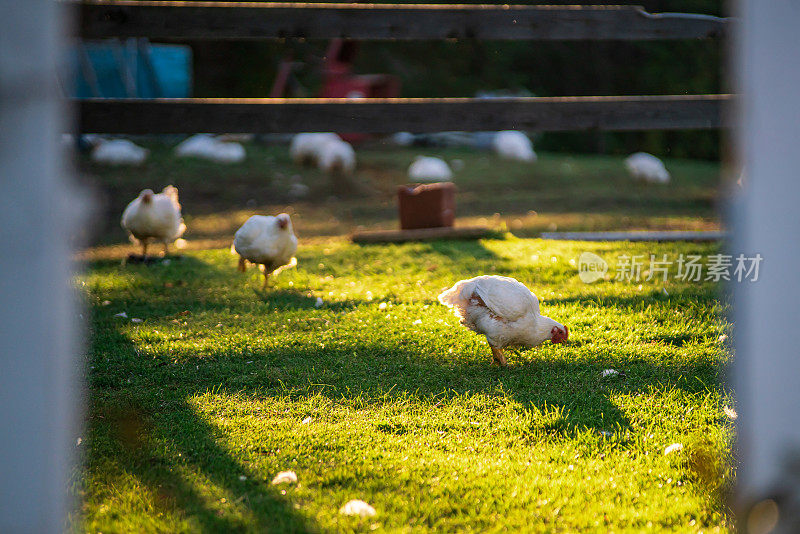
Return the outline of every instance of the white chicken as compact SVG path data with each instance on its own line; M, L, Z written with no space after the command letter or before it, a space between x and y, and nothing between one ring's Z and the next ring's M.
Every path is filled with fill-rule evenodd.
M321 146L318 152L318 165L319 169L327 174L337 174L348 175L352 174L355 169L356 163L355 152L350 144L338 138L336 139L330 139Z
M503 158L529 162L533 162L537 160L537 156L534 151L530 139L522 132L514 130L498 131L492 141L492 146L495 152Z
M197 134L186 139L176 146L175 153L178 157L194 157L206 159L219 163L238 163L244 160L246 156L245 148L240 144L235 142L225 142L210 135L206 134Z
M396 145L406 147L413 145L416 137L412 133L403 131L404 132L398 132L394 134L390 137L391 141Z
M123 228L129 232L130 236L139 242L143 248L142 257L146 260L147 248L150 240L163 242L165 256L168 252L168 245L183 235L186 229L181 213L181 206L178 200L178 190L170 184L158 194L149 189L143 190L138 197L128 204L123 213L121 223Z
M259 265L264 275L263 289L267 288L270 274L277 274L284 269L295 266L297 262L294 256L298 246L289 215L284 212L276 216L252 216L237 230L234 237L232 251L239 255L239 270L245 273L248 261Z
M417 182L427 182L448 181L452 180L453 176L451 169L445 161L439 158L426 156L417 156L408 169L408 174L409 178Z
M658 158L648 153L640 152L632 154L625 160L625 164L628 171L634 179L641 180L653 183L668 183L670 180L670 174L666 169L662 161Z
M125 139L114 139L110 140L98 140L94 146L91 153L91 159L98 163L110 165L141 165L146 159L149 152L147 149L140 147L129 140Z
M568 339L568 327L540 314L538 299L527 287L513 278L489 275L458 281L453 287L446 290L438 296L439 302L453 309L454 314L461 319L461 324L479 334L485 335L493 353L493 360L503 366L508 365L502 351L507 347L512 346L535 347L547 340L557 343L565 343Z
M327 142L334 140L342 140L337 134L327 132L312 132L310 133L301 133L294 136L291 142L289 151L292 159L297 165L309 164L314 165L319 164L319 160L322 148Z

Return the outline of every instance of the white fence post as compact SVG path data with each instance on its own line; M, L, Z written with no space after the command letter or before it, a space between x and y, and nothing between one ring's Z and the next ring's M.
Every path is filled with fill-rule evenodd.
M785 0L767 1L737 0L741 20L736 47L736 79L743 97L737 140L746 171L741 199L734 205L733 214L735 226L734 253L761 254L763 258L758 282L733 283L736 348L733 372L738 408L738 450L740 463L737 478L736 504L742 532L766 532L778 520L778 532L798 532L800 485L800 356L800 161L800 104L797 99L800 86L800 59L798 33L800 25L800 2Z
M74 222L59 142L63 124L62 110L56 90L56 55L60 52L62 31L59 6L53 0L0 1L0 193L0 408L0 532L48 533L64 531L67 506L67 474L75 448L77 313L71 286L69 234Z

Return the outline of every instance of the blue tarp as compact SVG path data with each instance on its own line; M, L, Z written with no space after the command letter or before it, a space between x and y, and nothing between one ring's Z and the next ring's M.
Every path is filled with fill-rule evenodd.
M84 53L76 47L70 54L75 80L71 96L82 98L94 97L113 98L122 98L134 96L138 98L183 98L190 97L192 92L192 53L190 47L182 45L149 44L145 47L133 45L120 41L82 42ZM93 90L87 78L86 65L81 65L82 58L90 63L97 81L97 91ZM131 86L135 89L133 95L126 89L125 72L130 72Z

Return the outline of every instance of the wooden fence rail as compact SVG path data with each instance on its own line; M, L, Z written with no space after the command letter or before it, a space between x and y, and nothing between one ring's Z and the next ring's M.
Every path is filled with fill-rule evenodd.
M638 6L520 6L498 5L354 4L144 1L117 0L113 1L87 0L78 4L79 14L78 30L80 37L88 39L138 37L157 39L216 40L286 39L323 39L342 38L384 40L429 40L452 39L506 40L636 40L713 38L722 36L730 23L729 19L693 14L650 14Z
M680 95L674 96L523 98L484 99L460 98L426 99L200 99L129 100L93 99L76 101L80 118L80 132L132 134L159 133L261 133L319 131L386 133L401 131L424 132L456 130L470 131L514 129L539 131L681 129L711 129L729 125L723 108L733 99L730 95Z
M155 39L249 40L258 39L344 38L390 40L490 39L513 40L634 40L711 38L725 35L731 19L689 14L650 14L637 6L524 6L443 4L348 4L86 0L65 5L79 10L79 36L86 39L140 37ZM340 99L236 99L82 100L77 102L81 132L133 134L158 133L262 133L314 131L385 133L400 131L424 132L453 130L464 131L515 129L543 131L682 129L710 129L728 126L723 107L732 99L730 95L655 96L476 99L465 98L344 100Z

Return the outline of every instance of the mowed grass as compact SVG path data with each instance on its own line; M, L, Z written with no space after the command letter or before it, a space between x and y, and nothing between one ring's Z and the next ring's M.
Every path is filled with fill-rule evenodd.
M348 189L321 174L317 169L292 165L286 145L245 144L247 159L240 164L218 165L195 159L176 159L172 151L173 143L139 141L152 150L148 161L139 168L108 167L92 164L86 156L79 157L78 166L101 201L92 203L97 208L91 241L106 246L93 252L92 258L119 257L121 253L112 244L128 241L118 222L124 207L145 188L158 190L171 183L178 188L188 229L186 236L193 248L221 247L250 215L288 211L301 238L326 238L346 235L361 225L373 229L397 228L396 188L407 181L407 168L417 155L435 155L464 166L453 174L458 189L457 208L458 225L482 224L506 228L518 237L537 237L542 231L619 230L713 230L719 228L716 212L720 175L718 163L667 159L666 164L673 177L669 185L636 183L626 174L623 157L553 153L541 153L535 165L503 160L489 152L463 148L416 147L404 149L375 143L357 147L358 167ZM291 181L299 180L311 188L307 198L293 199L289 193Z
M76 474L73 490L82 506L70 522L75 530L91 532L690 532L729 531L721 497L730 482L731 423L722 412L733 400L722 384L723 367L731 356L720 336L730 329L723 317L728 308L712 283L626 282L614 278L616 257L622 254L711 254L716 245L554 242L510 237L493 240L358 246L341 239L301 241L297 267L278 275L271 290L261 292L259 272L237 273L233 256L225 249L191 251L167 264L121 266L119 260L94 261L79 279L90 309L90 341L87 365L88 421L80 446L86 466ZM509 352L509 368L492 367L488 345L436 302L437 293L457 280L487 273L513 276L531 287L541 300L542 312L570 327L570 343ZM597 253L611 263L609 279L586 285L579 280L574 262L584 250ZM374 518L340 516L338 509L350 499L364 499L378 511ZM271 479L283 469L297 472L298 485L271 486ZM665 446L684 443L684 450L665 456ZM601 377L608 367L621 371L619 377Z

